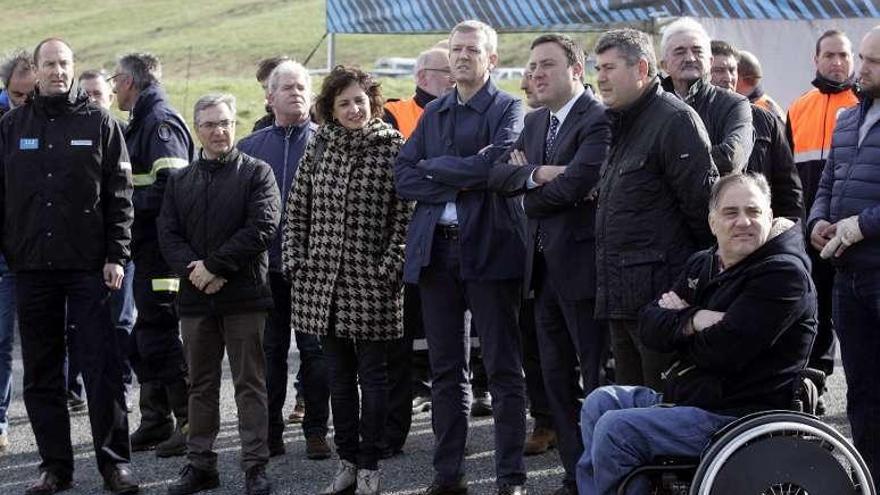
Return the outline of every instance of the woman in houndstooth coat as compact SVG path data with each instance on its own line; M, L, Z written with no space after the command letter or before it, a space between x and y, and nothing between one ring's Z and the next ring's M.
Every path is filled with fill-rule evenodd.
M284 228L283 267L292 284L292 327L296 330L321 336L330 371L331 395L337 450L341 460L334 480L323 493L337 493L357 483L357 493L378 493L378 442L385 415L386 387L385 341L402 337L402 290L403 245L412 205L396 197L393 179L394 161L404 140L398 132L381 120L383 100L377 83L361 70L338 66L326 77L316 103L318 116L323 122L302 158L286 208L287 222ZM358 403L358 383L362 397Z

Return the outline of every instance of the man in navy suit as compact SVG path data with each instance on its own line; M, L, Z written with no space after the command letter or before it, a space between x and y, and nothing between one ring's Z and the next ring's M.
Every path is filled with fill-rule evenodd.
M504 195L525 193L524 204L528 222L527 251L525 267L525 292L534 292L539 353L546 389L558 437L560 455L566 474L558 495L576 494L575 466L583 450L578 421L580 398L598 386L602 352L606 339L601 327L593 318L595 298L595 250L594 233L595 203L591 196L610 143L610 127L605 115L605 108L583 84L584 64L583 50L568 36L559 34L541 35L532 42L529 69L534 94L542 108L526 116L523 132L509 154L490 173L489 186ZM579 364L583 385L582 390L577 370Z
M517 137L522 125L523 108L519 100L497 89L489 75L497 60L497 35L491 27L479 21L464 21L453 28L450 37L450 69L456 81L455 89L427 105L415 131L400 152L395 169L397 193L405 199L418 201L407 234L404 281L419 284L432 375L433 427L436 438L434 459L435 479L425 495L467 494L463 465L470 394L468 383L468 332L464 325L465 310L470 309L480 341L492 399L496 444L495 459L499 495L524 495L526 474L523 459L525 428L525 389L522 366L518 318L524 251L523 212L518 200L503 198L486 189L490 169Z

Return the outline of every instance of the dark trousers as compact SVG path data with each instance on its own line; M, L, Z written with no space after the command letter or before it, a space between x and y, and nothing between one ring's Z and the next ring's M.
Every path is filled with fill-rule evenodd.
M521 280L479 281L462 280L460 276L460 249L458 240L434 237L431 264L422 270L419 283L432 372L433 427L436 440L434 463L437 482L452 483L464 476L463 460L467 435L470 402L468 349L470 336L464 325L464 312L470 308L474 321L473 327L478 333L492 398L495 434L495 462L498 485L523 484L526 476L523 458L526 398L521 355L521 342L518 315L521 298Z
M430 397L430 389L431 371L421 311L421 298L416 284L404 284L404 328L405 336L410 335L412 339L412 360L410 378L413 397Z
M615 384L620 385L643 385L655 390L663 390L663 384L660 375L671 364L671 355L657 352L647 348L641 343L637 320L608 320L611 342L611 346L615 362Z
M382 442L383 447L395 452L402 449L406 441L412 422L412 405L415 383L424 381L413 376L414 371L413 367L414 355L413 344L418 334L423 335L420 309L413 314L414 309L412 291L416 292L415 298L418 302L417 288L408 284L404 287L404 334L402 338L389 341L386 346L387 378L388 397L387 402L387 411Z
M847 413L852 429L854 444L866 461L876 484L880 481L880 387L877 383L877 378L880 374L880 270L866 270L858 273L838 272L835 277L833 302L835 328L840 342L841 354L847 385Z
M245 471L255 466L267 464L269 456L267 439L268 429L268 405L265 381L265 359L263 354L262 337L266 319L266 311L231 315L210 315L181 318L181 328L189 370L190 388L188 408L189 416L189 430L187 440L187 457L189 462L199 469L216 470L217 455L213 450L213 445L220 428L219 400L224 350L228 353L230 369L234 386L241 446L241 467Z
M110 297L111 319L117 332L118 353L120 358L126 394L128 394L133 383L133 373L129 358L130 338L135 322L135 307L133 291L134 263L130 261L124 266L124 276L121 289L117 291L112 291ZM79 398L83 398L83 385L81 373L81 356L68 352L66 375L68 392ZM68 321L68 339L75 340L78 325L75 321Z
M834 368L834 362L837 346L832 319L833 306L832 302L835 270L830 261L821 259L815 249L808 248L812 265L812 270L811 274L817 291L817 300L818 306L817 311L818 321L817 334L812 348L808 366L822 371L827 375L832 375Z
M563 300L547 275L544 266L539 266L535 295L538 349L547 394L557 434L559 452L565 472L564 483L572 488L576 488L576 465L583 452L583 445L580 433L579 420L582 399L600 384L600 370L604 361L605 334L597 321L593 318L595 299L589 299L571 301Z
M73 353L82 356L82 370L89 403L89 417L96 458L100 471L109 465L130 462L128 427L120 362L117 350L117 338L110 316L110 291L105 287L101 271L56 271L21 272L15 274L24 374L24 400L42 461L40 467L65 478L72 477L74 466L63 370L65 353L65 328L66 316L80 323L82 329L71 343Z
M169 291L168 281L176 276L165 274L153 274L137 267L134 278L134 298L138 313L132 337L134 350L131 356L132 365L140 382L157 381L167 384L186 377L186 365L183 353L177 311L175 301L177 293L176 287Z
M529 403L529 413L535 422L535 428L554 429L553 422L541 367L541 360L539 356L535 314L535 299L526 299L522 303L519 322L522 333L523 361L527 395Z
M285 423L282 409L286 400L288 383L288 357L291 341L291 287L279 272L270 272L270 282L275 307L269 311L263 341L263 346L266 362L266 385L268 397L269 425L269 442L281 442ZM305 436L326 436L329 416L329 388L325 358L317 336L296 332L295 337L300 357L300 370L303 386L302 395L308 405L302 426Z
M329 335L323 338L322 343L328 360L331 389L331 400L335 433L334 438L340 458L355 464L359 469L378 470L379 446L385 422L387 392L386 369L386 343L382 341L355 340L332 335L332 327Z

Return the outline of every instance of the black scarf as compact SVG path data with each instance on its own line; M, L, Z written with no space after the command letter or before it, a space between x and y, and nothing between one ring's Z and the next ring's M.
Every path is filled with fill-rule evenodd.
M855 90L854 75L850 75L844 82L838 82L828 79L817 72L815 78L812 82L812 85L818 89L822 94L837 94L849 90Z

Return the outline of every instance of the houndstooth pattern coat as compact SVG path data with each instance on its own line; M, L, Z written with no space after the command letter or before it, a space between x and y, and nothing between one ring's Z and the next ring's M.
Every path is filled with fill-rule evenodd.
M301 160L286 208L287 221L283 229L282 260L285 274L292 283L292 326L295 330L323 336L334 320L334 334L339 337L368 340L387 340L402 337L402 295L401 284L406 230L413 205L398 198L394 189L393 170L395 160L403 141L399 133L381 120L373 119L363 129L351 130L335 123L328 123L320 127ZM316 148L320 150L321 156L315 158Z

